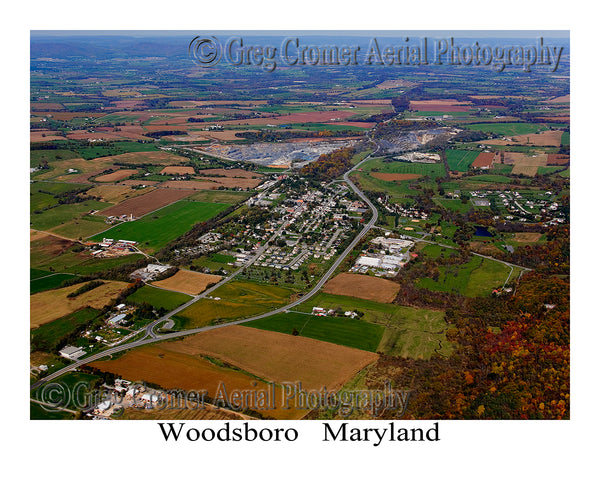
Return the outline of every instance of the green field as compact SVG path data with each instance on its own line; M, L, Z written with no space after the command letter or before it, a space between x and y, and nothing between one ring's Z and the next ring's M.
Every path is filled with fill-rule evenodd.
M422 278L416 283L420 287L435 291L450 292L472 297L479 296L485 296L491 293L492 289L502 286L508 277L511 271L510 267L498 262L477 256L473 256L468 262L464 264L439 267L440 276L437 280L430 278Z
M464 203L459 199L442 198L436 197L433 201L446 209L460 212L461 213L467 213L472 207L473 209L473 204L469 202Z
M446 150L445 154L446 154L448 166L449 169L454 171L467 172L470 166L474 161L477 157L479 153L478 151L462 150Z
M108 229L110 226L105 223L104 217L93 215L85 215L80 218L65 223L52 229L52 233L73 239L83 239Z
M445 167L442 163L432 164L418 163L404 162L396 160L390 160L379 158L370 160L363 165L363 170L366 172L395 173L402 174L416 174L424 176L429 176L434 179L438 177L444 177L446 174Z
M561 139L561 144L564 145L570 145L570 132L566 131L562 134Z
M448 327L444 319L444 312L426 309L381 303L344 296L319 293L304 304L298 305L297 310L309 313L314 305L327 309L336 309L356 311L364 314L359 321L372 323L386 328L376 350L391 355L395 355L413 358L430 358L436 351L444 356L451 351L453 347L447 340L445 334ZM327 317L315 317L320 320ZM348 320L344 318L342 322Z
M541 124L515 123L478 123L476 124L464 124L463 126L468 129L477 131L488 132L495 134L507 136L512 136L535 133L541 130L547 130L547 127Z
M189 329L241 318L247 318L287 304L292 293L290 289L269 285L262 285L245 281L233 281L220 287L212 293L212 299L203 298L173 317L175 324L175 329Z
M59 194L81 189L87 187L83 185L55 182L36 182L30 185L30 211L32 212L59 205L59 199L54 196Z
M193 297L182 293L169 291L147 285L146 285L135 291L132 295L127 297L128 302L136 304L148 303L158 309L163 308L169 311L174 309L188 301Z
M86 324L100 315L100 311L88 307L70 314L66 316L42 325L31 331L31 344L32 350L40 350L48 352L53 352L56 348L61 339L70 333L78 327Z
M103 237L107 237L137 241L143 250L156 251L171 241L190 230L193 225L208 220L229 206L228 204L208 203L181 200L132 222L128 222L118 225L103 233L92 237L92 241L101 241Z
M383 326L377 325L361 320L343 317L321 317L310 314L296 313L283 313L250 322L244 325L264 330L291 334L295 328L299 335L336 344L373 352L376 351L385 330Z
M61 149L57 149L53 150L30 150L30 167L36 167L44 162L50 163L55 161L72 159L81 157L75 152L69 150Z
M73 419L74 415L71 413L66 411L56 410L51 407L45 407L45 408L41 405L34 402L30 402L30 420L66 420Z
M74 278L74 275L61 273L55 274L48 272L47 277L35 279L30 282L30 294L33 294L59 287L64 281L69 279Z
M99 210L110 207L112 203L103 202L92 200L78 203L59 205L53 208L37 213L32 213L30 219L32 228L39 230L48 230L71 221L72 220L78 218L92 210Z

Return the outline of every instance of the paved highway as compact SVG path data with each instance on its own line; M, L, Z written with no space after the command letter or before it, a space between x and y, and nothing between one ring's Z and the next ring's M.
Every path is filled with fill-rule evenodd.
M32 390L58 377L83 365L123 351L156 342L180 337L233 325L238 325L284 312L306 301L316 294L328 280L342 262L358 243L375 224L378 219L378 210L366 196L349 178L350 173L372 157L379 150L377 149L343 175L344 180L361 199L368 205L372 212L372 217L344 251L335 261L325 274L309 292L293 302L283 307L249 318L226 323L159 335L154 332L154 328L163 322L167 321L173 316L202 298L204 298L212 292L239 274L245 267L241 268L201 294L196 296L191 300L151 323L145 328L145 335L141 340L117 346L79 360L47 376L31 385ZM285 222L267 243L259 249L249 264L253 263L266 249L270 242L286 227Z

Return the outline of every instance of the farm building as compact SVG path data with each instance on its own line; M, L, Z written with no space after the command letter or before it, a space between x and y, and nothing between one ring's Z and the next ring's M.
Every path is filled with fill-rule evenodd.
M381 264L381 259L373 257L363 256L356 261L357 265L364 266L379 268Z
M63 357L72 360L76 360L80 357L84 355L86 353L83 349L82 347L67 346L58 352Z

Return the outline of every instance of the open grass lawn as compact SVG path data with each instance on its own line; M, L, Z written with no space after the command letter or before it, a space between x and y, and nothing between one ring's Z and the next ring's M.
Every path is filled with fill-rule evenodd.
M473 256L467 263L463 264L439 267L440 274L437 280L430 278L420 278L417 284L420 287L435 291L451 292L471 297L480 296L485 296L490 294L491 290L504 284L510 272L510 267L498 262L477 256Z
M48 272L48 276L41 278L31 280L30 285L30 294L33 294L59 287L66 280L70 279L74 277L74 275L61 273L55 274Z
M53 352L56 348L60 340L78 327L85 324L101 315L101 311L87 307L43 325L31 330L31 345L37 349L49 352Z
M59 205L48 210L37 213L32 213L30 219L32 228L44 231L54 228L78 218L92 210L99 210L110 207L112 204L93 200L89 200L84 202L71 204Z
M284 305L289 302L292 291L286 288L272 285L262 285L245 281L233 281L220 287L212 293L212 299L203 298L173 317L176 329L186 329L199 327L221 322L250 317Z
M433 201L448 210L457 211L461 213L466 213L473 208L473 204L469 202L463 204L460 199L440 198L436 197Z
M537 132L540 130L547 130L546 126L539 124L517 123L477 123L475 124L465 124L464 127L471 130L486 132L490 132L496 134L508 136L514 136Z
M313 305L328 309L335 309L350 310L364 313L363 317L353 321L368 322L385 328L379 344L375 351L380 351L387 354L413 358L429 358L436 352L446 356L453 348L444 335L448 327L444 319L444 311L439 311L382 303L343 296L320 293L296 309L306 312L311 312ZM335 317L314 317L318 320L327 319ZM344 322L350 319L344 318L339 322ZM322 339L336 343L334 340ZM250 327L255 322L250 322Z
M376 352L384 331L384 327L361 320L344 317L321 317L310 314L298 313L288 313L275 315L247 323L245 326L290 334L295 330L302 336L372 352Z
M198 202L182 200L174 203L132 222L128 222L118 225L103 233L92 237L92 241L101 241L103 237L137 241L141 249L153 252L159 249L186 232L195 224L209 219L228 207L228 204Z
M470 166L474 161L477 157L479 153L478 151L462 150L446 150L446 154L448 166L450 170L463 172L467 172Z
M193 297L182 293L169 291L146 285L127 297L127 301L136 304L141 304L146 302L156 308L164 308L169 311L174 309L191 299Z

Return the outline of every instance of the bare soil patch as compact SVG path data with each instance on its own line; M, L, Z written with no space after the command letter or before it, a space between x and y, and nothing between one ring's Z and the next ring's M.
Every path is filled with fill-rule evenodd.
M189 174L193 175L195 172L193 167L189 166L167 166L160 171L161 174L166 174L185 175Z
M121 169L114 172L104 175L95 178L95 181L102 182L116 182L124 179L138 172L138 169Z
M570 160L570 156L569 155L557 154L549 154L548 153L547 158L548 156L547 165L564 165L568 164Z
M210 181L178 180L173 181L167 181L162 184L166 189L173 190L187 191L204 190L214 190L219 188L220 183Z
M164 280L153 282L152 285L166 289L188 294L191 295L197 295L205 290L211 285L218 283L223 277L216 275L212 275L186 270L179 270L176 274Z
M392 303L400 289L399 285L392 281L380 278L357 274L345 273L341 273L329 281L324 287L323 292L333 294L350 296L385 303Z
M113 206L101 211L100 214L106 216L116 216L133 214L136 217L140 217L148 213L168 205L176 201L186 197L193 192L183 190L167 189L160 188L134 198L129 199L117 205Z
M531 232L518 232L514 234L514 239L516 242L523 243L533 243L539 241L542 235L541 233Z

